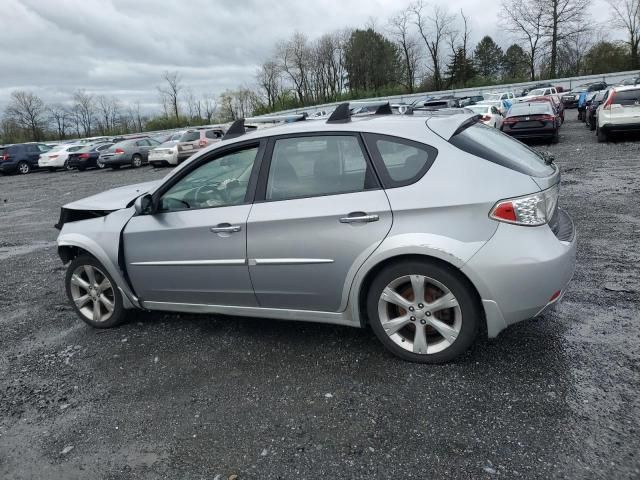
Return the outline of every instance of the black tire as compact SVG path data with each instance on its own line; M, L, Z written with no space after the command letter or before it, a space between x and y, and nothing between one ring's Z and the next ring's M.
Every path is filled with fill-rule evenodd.
M122 295L117 287L116 283L111 276L98 260L89 255L80 255L73 260L67 268L65 279L65 287L68 299L77 315L87 324L95 328L111 328L116 326L125 321L127 312L123 307ZM113 287L113 304L114 308L110 318L107 320L99 323L87 318L81 313L73 299L71 289L71 278L76 269L85 265L89 265L98 268L106 276Z
M559 134L558 130L556 130L551 140L552 145L553 144L555 144L559 143Z
M21 174L26 174L30 173L31 169L31 167L29 163L25 161L20 161L17 166L17 172Z
M103 169L107 166L105 164L99 161L96 161L96 167L99 169Z
M596 130L596 122L595 118L590 121L589 123L589 127L590 131L592 131Z
M138 168L142 166L143 162L141 155L135 154L132 157L131 162L131 166L134 168Z
M386 348L401 359L417 363L436 364L448 362L465 353L475 341L478 335L482 319L481 310L470 286L466 280L454 269L432 261L402 261L391 265L380 271L372 283L367 296L367 312L370 325L377 337ZM424 275L439 282L451 291L458 301L462 317L462 324L460 332L455 340L450 346L439 352L428 354L419 354L408 351L396 344L385 332L378 314L378 303L383 290L394 280L401 277L415 274Z
M603 143L608 142L608 135L598 127L596 125L596 131L597 139L599 143Z

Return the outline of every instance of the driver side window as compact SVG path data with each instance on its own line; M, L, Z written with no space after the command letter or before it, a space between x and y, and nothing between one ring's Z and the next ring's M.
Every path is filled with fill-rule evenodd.
M251 173L258 151L258 146L229 153L205 163L189 173L175 184L161 197L159 211L165 212L236 205L244 203Z

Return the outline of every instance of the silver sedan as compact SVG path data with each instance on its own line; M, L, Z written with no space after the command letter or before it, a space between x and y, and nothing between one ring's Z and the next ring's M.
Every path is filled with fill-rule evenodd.
M387 349L405 360L428 363L447 362L465 352L480 335L495 337L511 324L537 316L561 299L575 268L576 236L570 216L558 207L560 172L550 159L468 115L430 117L373 114L351 118L348 108L338 108L328 120L302 121L248 132L240 121L230 128L224 141L207 148L176 168L162 181L124 187L63 206L58 243L61 260L69 264L65 283L70 302L84 322L99 328L114 327L135 309L249 316L261 318L321 322L357 327L370 326Z

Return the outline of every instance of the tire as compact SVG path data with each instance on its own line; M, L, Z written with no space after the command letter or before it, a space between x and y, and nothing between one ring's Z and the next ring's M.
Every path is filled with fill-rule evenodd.
M25 161L20 161L17 166L17 172L24 175L30 173L31 169L31 167L29 163Z
M381 343L393 354L404 360L420 363L435 364L449 362L467 351L477 338L481 322L481 310L469 284L463 277L453 269L435 262L426 261L404 261L393 264L380 271L371 284L367 297L367 311L370 325ZM442 294L448 292L456 302L456 306L430 311L429 305L435 305ZM423 297L432 296L431 303L414 302L415 297L412 278L420 284L420 280L426 293ZM389 322L403 317L402 327L388 334ZM404 309L386 299L400 299L407 302ZM389 287L399 295L391 297L384 293ZM418 330L424 334L423 341L416 345ZM446 338L440 331L452 336ZM418 353L422 347L426 348L423 353ZM435 321L438 329L431 324ZM428 348L433 350L430 354Z
M608 142L608 135L598 127L596 125L596 130L597 140L599 143L603 143Z
M142 165L142 158L140 155L136 154L132 156L131 165L134 168L140 168Z
M73 169L73 167L69 165L68 161L65 161L64 166L64 168L68 171L74 170Z
M100 160L96 161L96 167L99 169L103 169L105 168L105 164L101 162L99 161Z
M555 144L559 143L559 133L557 129L553 136L550 143Z
M112 328L122 323L126 316L126 311L123 307L122 295L113 279L102 265L94 257L87 255L77 256L69 265L65 277L65 285L67 296L75 312L86 323L95 328ZM102 290L98 288L89 289L81 285L82 281L85 285L104 286L107 279L109 287ZM86 272L90 269L93 273L94 282L91 284L91 276ZM107 307L111 303L111 310ZM96 315L96 307L99 313Z

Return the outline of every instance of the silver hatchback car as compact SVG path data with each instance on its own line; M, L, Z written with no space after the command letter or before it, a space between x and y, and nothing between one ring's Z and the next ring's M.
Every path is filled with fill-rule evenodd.
M160 181L114 189L64 206L59 223L58 251L63 262L67 263L66 292L78 315L91 326L103 328L119 325L133 309L234 315L329 323L357 327L370 326L384 345L397 356L410 361L436 363L449 361L466 351L480 335L495 337L510 324L539 315L561 298L575 268L576 238L571 218L558 206L560 172L551 160L467 114L435 117L376 115L351 118L347 104L325 121L300 121L249 132L239 120L229 129L224 140L199 152Z

